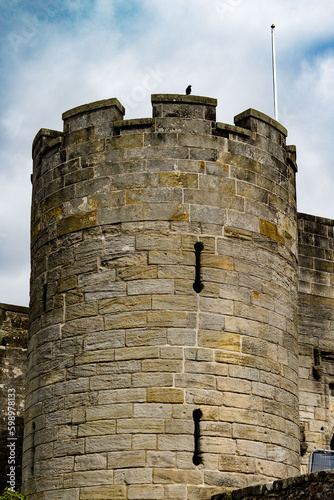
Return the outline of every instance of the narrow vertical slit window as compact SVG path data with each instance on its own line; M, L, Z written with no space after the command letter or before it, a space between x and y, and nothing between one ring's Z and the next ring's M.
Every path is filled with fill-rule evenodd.
M197 409L193 411L194 428L194 447L193 462L196 466L201 464L202 462L200 454L200 427L199 423L202 416L202 411L199 409Z
M201 263L201 253L204 247L202 243L201 242L197 242L194 246L195 252L195 280L193 286L193 288L196 293L200 293L203 288L203 285L201 281L201 277L200 275L201 267L200 269Z
M35 430L36 426L34 421L32 424L32 444L31 461L31 474L33 477L35 470L34 471L35 456Z
M46 311L47 297L47 284L46 282L43 286L43 309L44 313Z
M314 349L313 353L314 359L314 365L312 371L313 371L313 375L316 380L319 380L321 377L321 353L319 349L315 348Z

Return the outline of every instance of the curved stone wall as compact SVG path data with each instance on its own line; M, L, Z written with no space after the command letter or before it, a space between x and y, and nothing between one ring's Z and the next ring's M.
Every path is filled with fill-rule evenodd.
M205 499L225 488L238 487L299 473L299 448L296 325L296 255L295 150L285 146L286 130L274 120L252 109L235 117L235 126L215 122L216 99L196 96L152 95L153 119L123 120L124 109L116 98L84 105L64 113L64 133L42 129L34 139L33 156L31 315L26 408L24 470L25 491L30 499Z

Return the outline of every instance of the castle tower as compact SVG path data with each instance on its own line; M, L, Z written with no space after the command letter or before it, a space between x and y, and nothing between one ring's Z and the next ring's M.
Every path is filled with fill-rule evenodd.
M153 118L123 120L124 109L117 99L96 102L64 112L64 132L41 129L33 142L33 171L31 309L24 452L24 490L30 500L87 500L108 499L207 500L225 490L299 474L299 450L296 317L296 251L297 223L295 188L295 148L286 146L286 129L267 116L251 108L235 118L235 126L215 122L216 99L196 96L152 95Z

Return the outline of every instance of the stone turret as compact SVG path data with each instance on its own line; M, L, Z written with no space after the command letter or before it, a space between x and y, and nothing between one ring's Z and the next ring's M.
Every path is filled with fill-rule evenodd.
M295 148L286 146L286 130L277 122L252 108L235 117L235 126L215 122L216 99L198 96L152 95L153 118L123 120L124 109L116 98L84 105L63 113L64 132L41 129L33 144L32 258L29 353L24 446L24 490L30 500L156 499L203 500L226 490L299 473L298 378L296 318L297 298Z

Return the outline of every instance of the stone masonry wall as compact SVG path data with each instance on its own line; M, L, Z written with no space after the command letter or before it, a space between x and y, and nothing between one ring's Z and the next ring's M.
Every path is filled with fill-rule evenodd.
M285 480L276 481L268 484L256 486L234 491L227 494L216 495L212 497L212 500L260 500L264 499L289 500L332 500L334 488L334 472L326 470Z
M299 242L299 338L300 360L300 413L302 446L302 472L306 473L310 451L316 449L327 449L334 448L334 391L334 272L333 229L334 221L304 214L298 214Z
M13 486L17 488L21 486L21 474L24 405L26 364L28 328L28 308L4 304L0 304L0 428L0 493L5 487ZM15 413L15 420L8 421L8 407ZM10 467L15 468L10 471Z
M280 124L253 109L236 116L235 127L215 122L216 100L200 96L152 95L153 118L123 120L124 109L116 98L86 105L64 113L64 132L41 130L34 141L31 298L24 456L24 490L30 500L149 499L207 500L220 491L297 474L299 470L297 319L297 221L295 197L295 157L293 148L285 147L286 131Z

